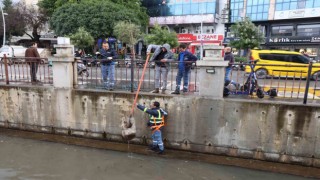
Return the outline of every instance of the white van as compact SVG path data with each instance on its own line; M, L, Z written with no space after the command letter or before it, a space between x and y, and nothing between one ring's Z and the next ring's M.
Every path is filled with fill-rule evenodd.
M12 47L8 46L2 46L0 49L0 58L3 58L5 54L7 57L15 57L14 53L14 49Z

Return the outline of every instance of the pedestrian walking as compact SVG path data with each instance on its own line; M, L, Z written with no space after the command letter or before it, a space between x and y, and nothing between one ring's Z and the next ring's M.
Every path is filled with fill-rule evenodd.
M183 92L187 92L188 91L189 77L189 73L191 70L192 63L196 61L197 59L197 57L190 52L186 50L187 48L188 47L184 44L180 44L179 48L178 63L178 70L176 78L176 87L175 91L170 94L180 94L180 91L181 81L183 77Z
M160 91L160 84L161 84L160 80L160 76L161 76L162 82L162 88L161 93L164 94L166 90L167 84L167 79L168 73L170 69L170 64L168 63L174 61L174 54L171 52L169 44L163 44L162 46L158 45L154 45L152 44L148 46L147 50L147 54L150 54L153 49L154 51L154 52L150 60L151 62L154 61L155 63L155 90L151 92L155 93L159 93Z
M109 45L107 41L104 41L102 44L102 48L99 50L101 62L101 69L102 79L104 84L104 88L111 91L114 89L115 81L115 61L114 61L117 57L117 53L113 50L109 48Z
M40 56L37 50L37 44L36 42L32 42L32 46L26 49L25 53L26 61L30 66L30 70L31 82L34 83L41 82L37 79L37 75L38 67L41 61Z
M162 129L165 124L164 123L164 119L168 114L166 111L161 108L160 107L160 103L156 101L151 104L151 108L149 109L142 105L138 104L137 107L139 109L149 114L149 117L147 125L152 131L152 142L153 142L150 148L152 150L158 153L159 154L163 154L164 152L164 146L162 138Z

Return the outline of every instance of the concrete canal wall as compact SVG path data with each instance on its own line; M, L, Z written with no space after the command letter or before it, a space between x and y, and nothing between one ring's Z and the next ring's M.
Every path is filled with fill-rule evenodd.
M163 137L167 148L248 158L279 162L303 164L309 166L320 167L320 107L309 105L299 105L292 103L282 103L273 101L254 99L246 100L214 98L195 96L180 96L145 94L140 94L139 103L148 105L156 99L169 113L167 124L163 132ZM41 132L72 135L126 143L122 138L120 125L122 118L128 116L135 94L121 92L91 91L50 87L14 86L0 86L0 126L2 127ZM147 115L136 109L134 116L136 121L137 133L131 143L147 145L150 141L151 132L146 126Z

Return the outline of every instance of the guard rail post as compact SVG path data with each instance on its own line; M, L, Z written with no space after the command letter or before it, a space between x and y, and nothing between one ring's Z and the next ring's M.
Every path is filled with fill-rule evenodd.
M62 37L58 37L58 44L53 46L56 48L56 54L54 55L52 68L53 72L53 83L54 87L59 88L73 88L74 84L75 84L74 79L75 81L74 74L74 70L75 72L73 65L75 60L74 57L74 46L70 44L70 39L68 38Z
M206 45L208 46L204 46L205 56L203 60L197 61L197 65L199 68L199 74L198 78L200 83L199 84L199 95L202 96L206 96L216 98L223 98L224 81L225 77L225 69L228 65L228 62L223 60L222 55L222 51L223 47L222 46L212 45Z
M312 62L310 62L308 68L308 72L306 85L304 97L303 104L307 104L308 93L309 91L309 86L311 77L312 67Z
M7 58L5 53L4 55L4 59L5 73L5 78L7 86L9 83L9 78L8 67L8 63Z

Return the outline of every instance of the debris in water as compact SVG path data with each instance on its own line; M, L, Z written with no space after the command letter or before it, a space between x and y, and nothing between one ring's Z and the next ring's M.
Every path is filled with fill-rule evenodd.
M123 117L121 121L122 135L125 139L130 140L134 138L136 133L135 119L132 117L128 118L128 119L124 117Z

